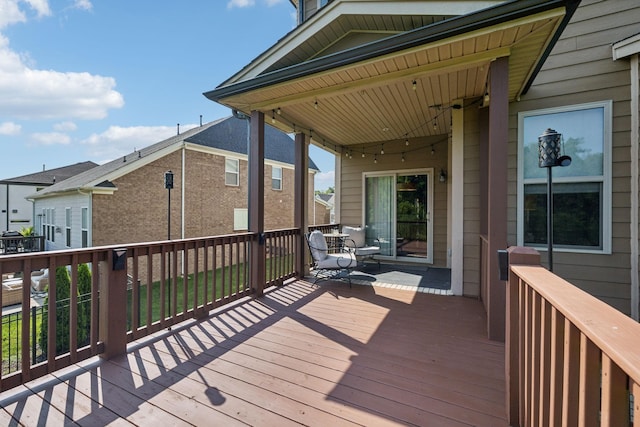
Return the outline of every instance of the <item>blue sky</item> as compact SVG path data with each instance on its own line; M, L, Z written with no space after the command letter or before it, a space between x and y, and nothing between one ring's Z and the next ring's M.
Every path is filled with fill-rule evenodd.
M0 141L1 153L0 180L52 168L89 160L102 163L174 135L179 122L181 131L197 125L202 114L204 123L231 115L230 110L206 99L202 94L223 82L295 27L295 10L288 0L0 0ZM316 190L333 186L334 157L312 146L310 155L322 172L316 177Z

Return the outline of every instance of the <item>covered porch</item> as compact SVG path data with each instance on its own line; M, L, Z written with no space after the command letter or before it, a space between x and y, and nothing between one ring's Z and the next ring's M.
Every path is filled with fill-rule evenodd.
M268 289L260 299L247 298L230 307L223 307L205 319L189 321L130 344L127 354L108 360L94 357L45 376L0 395L0 422L5 425L83 424L206 425L444 425L507 426L505 405L504 344L488 340L484 328L484 310L477 300L374 286L347 286L339 282L325 282L319 287L300 279L282 287Z
M509 143L509 105L525 93L578 4L570 0L530 0L518 2L482 2L463 8L460 2L370 2L365 9L352 0L333 1L222 84L205 94L211 100L232 108L236 114L251 118L256 177L250 231L260 233L261 177L261 128L267 124L296 135L296 170L305 170L309 143L336 154L336 223L367 227L368 237L382 242L383 254L394 260L419 253L423 265L451 268L451 292L457 296L482 297L487 314L488 337L504 340L504 284L499 280L496 252L507 247L509 228L508 182L518 173ZM296 181L296 227L306 231L305 211L307 202L305 177L299 174ZM417 177L422 194L407 201L400 197L412 177ZM418 242L417 247L401 247L400 241ZM423 228L419 233L410 230L416 223ZM410 222L403 213L416 214ZM413 200L415 208L405 204Z

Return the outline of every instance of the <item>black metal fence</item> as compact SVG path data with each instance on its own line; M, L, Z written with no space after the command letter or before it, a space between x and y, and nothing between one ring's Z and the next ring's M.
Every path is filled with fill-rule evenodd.
M22 329L22 311L2 315L0 324L2 333L2 373L5 375L17 371L20 367L21 363ZM47 356L43 353L40 343L41 330L40 330L42 319L48 315L48 303L41 306L35 306L30 308L30 342L31 365L45 360ZM91 300L91 293L78 296L78 312L85 310L89 311ZM57 311L68 311L70 307L70 299L58 301L57 306ZM79 343L79 346L85 345L87 343ZM63 329L68 331L68 327Z

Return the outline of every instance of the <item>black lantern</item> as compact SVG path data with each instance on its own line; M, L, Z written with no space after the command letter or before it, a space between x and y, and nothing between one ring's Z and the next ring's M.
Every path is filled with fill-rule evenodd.
M552 167L559 166L565 167L571 165L571 157L560 153L561 151L562 134L556 132L555 130L548 128L543 134L538 137L539 161L539 167L542 168L546 167L548 172L547 189L547 237L548 255L549 271L553 271L553 197L552 174Z
M170 240L171 232L170 233L171 228L170 224L171 218L170 216L171 206L170 198L171 190L174 186L173 180L174 176L173 172L170 170L164 173L164 185L168 192L168 196L167 219L167 239Z

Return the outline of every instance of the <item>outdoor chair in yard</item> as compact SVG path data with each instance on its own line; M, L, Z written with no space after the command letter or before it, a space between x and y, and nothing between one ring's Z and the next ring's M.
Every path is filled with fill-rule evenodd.
M381 253L379 245L367 245L366 242L365 228L359 227L343 226L342 233L349 236L349 237L345 239L345 246L354 253L356 259L364 264L364 259L370 259L378 263L378 268L380 268L380 261L373 257Z
M322 232L318 230L313 231L313 232L306 234L307 241L311 255L312 261L311 269L315 274L314 284L321 280L342 279L347 279L351 288L350 272L357 266L356 256L352 251L345 247L338 248L336 253L329 253L327 242Z

